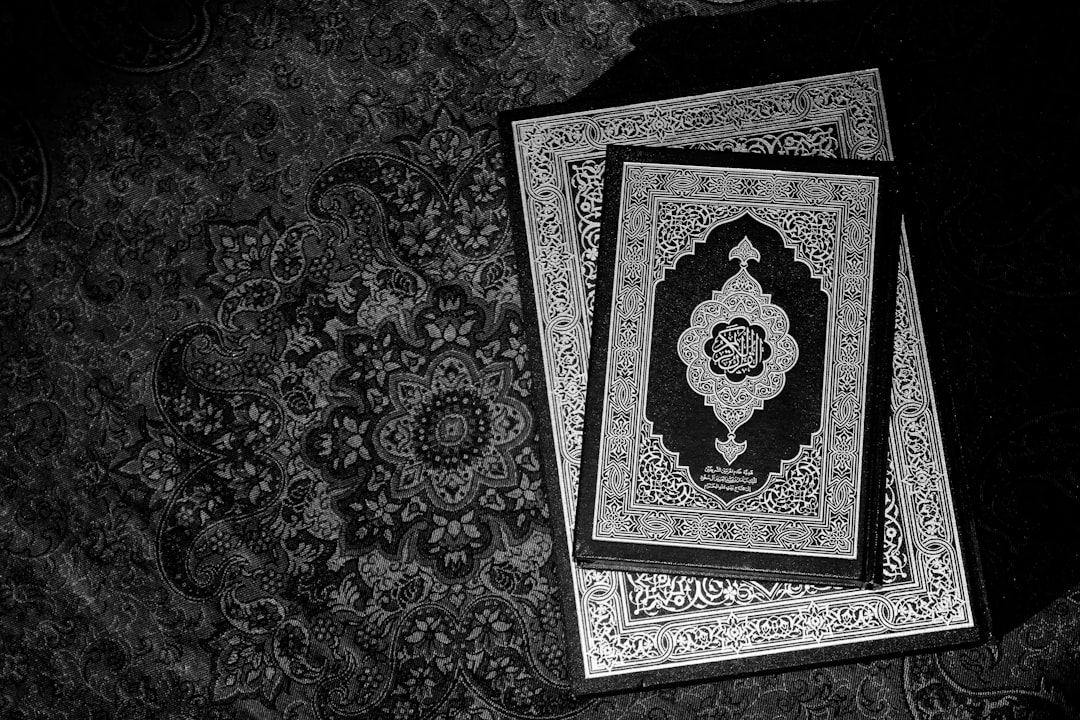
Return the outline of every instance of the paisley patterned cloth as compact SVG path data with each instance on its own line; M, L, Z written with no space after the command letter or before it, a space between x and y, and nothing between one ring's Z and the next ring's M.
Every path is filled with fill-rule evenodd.
M630 32L678 16L746 12L753 6L694 0L410 2L311 0L88 3L53 0L0 7L0 647L0 716L7 718L771 718L775 717L974 718L1074 717L1080 707L1080 586L1066 592L1004 635L977 648L575 701L567 692L547 497L542 488L534 417L538 410L522 327L518 281L507 233L507 193L494 122L498 110L566 99L631 50Z

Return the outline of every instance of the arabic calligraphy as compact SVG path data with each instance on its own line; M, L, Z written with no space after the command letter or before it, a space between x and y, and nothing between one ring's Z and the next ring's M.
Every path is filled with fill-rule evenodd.
M718 323L713 328L712 337L704 344L704 351L710 357L709 368L718 375L725 374L731 381L739 381L746 377L760 375L764 367L764 361L771 356L771 347L765 340L765 330L757 325L750 325L744 318L738 317L731 321Z

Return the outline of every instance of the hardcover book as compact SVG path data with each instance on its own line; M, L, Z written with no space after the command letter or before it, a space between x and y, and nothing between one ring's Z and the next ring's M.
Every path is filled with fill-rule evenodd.
M586 567L862 585L871 583L880 567L882 492L885 470L899 222L892 163L608 146L606 176L574 557Z
M523 315L528 328L535 382L544 472L547 479L566 633L566 658L574 693L589 694L977 641L984 623L982 587L949 477L908 243L902 235L897 272L887 473L885 477L881 584L872 589L669 574L586 569L571 557L581 458L591 323L599 244L605 148L610 144L692 147L702 149L879 160L893 159L879 73L869 70L617 106L577 103L515 111L502 116L522 290Z

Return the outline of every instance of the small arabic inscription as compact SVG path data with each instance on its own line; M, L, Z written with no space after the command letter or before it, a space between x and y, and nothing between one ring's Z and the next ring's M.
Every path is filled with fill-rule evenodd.
M748 468L737 468L723 467L710 465L705 467L700 479L700 484L707 489L730 492L748 492L754 490L759 482L753 471Z

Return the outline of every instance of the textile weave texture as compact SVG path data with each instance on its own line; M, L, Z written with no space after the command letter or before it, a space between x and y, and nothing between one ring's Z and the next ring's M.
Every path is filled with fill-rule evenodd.
M499 110L563 100L582 90L632 49L631 32L679 16L756 12L762 3L509 0L402 2L314 0L152 2L53 0L0 7L0 531L0 717L9 718L768 718L1070 718L1080 712L1080 587L1065 590L980 647L578 700L567 692L551 526L538 456L537 413L507 219L507 191L495 123ZM1075 406L1056 413L1017 418L1015 435L984 439L1000 472L1029 461L1041 443L1075 444Z

